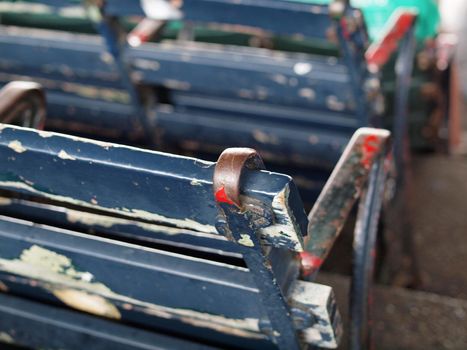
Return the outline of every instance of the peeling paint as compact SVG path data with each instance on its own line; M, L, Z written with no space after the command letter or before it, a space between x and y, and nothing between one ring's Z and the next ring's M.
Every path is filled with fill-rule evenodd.
M252 134L254 139L259 142L265 144L278 144L280 143L278 138L274 135L271 135L266 133L261 130L253 130Z
M65 160L76 160L76 158L70 155L65 151L64 150L60 150L59 154L58 152L58 157Z
M127 104L131 103L130 102L130 97L127 92L119 90L107 88L98 88L91 86L73 83L62 83L61 86L63 90L70 93L74 93L79 96L92 99L99 98L107 101L116 102Z
M87 293L82 291L70 289L58 289L53 291L53 294L59 299L67 305L75 309L100 316L115 319L121 319L121 315L117 308L114 305L104 298L100 296Z
M5 205L3 206L10 205L12 202L12 200L8 198L4 197L0 197L0 206Z
M114 62L114 57L108 52L102 52L100 56L101 61L108 64L113 64Z
M23 146L20 141L16 140L12 141L8 144L8 147L18 153L21 153L26 152L27 149L24 147Z
M66 214L68 222L73 223L78 223L90 226L99 226L109 228L120 225L136 226L148 231L169 235L186 234L190 234L198 236L203 233L191 231L187 229L183 229L153 224L134 221L126 219L101 215L80 211L70 209L66 209ZM213 237L210 233L209 236Z
M288 206L289 186L288 186L274 197L272 204L276 220L281 222L281 224L276 224L260 229L260 233L265 236L275 239L282 243L281 245L298 252L303 252L303 239L301 235L296 233L301 231L296 227L295 220L289 210Z
M315 100L316 96L316 94L314 90L310 88L301 88L299 91L299 95L302 97L307 99L311 101Z
M65 92L75 94L82 97L94 99L101 99L105 101L127 104L131 103L129 94L126 91L112 88L102 88L104 87L97 88L94 86L68 82L64 82L43 78L35 77L34 81L42 85L46 88L61 90ZM0 80L5 81L25 80L28 81L32 79L29 77L17 74L10 74L0 73ZM110 73L105 76L102 76L102 79L109 80L117 80ZM52 71L56 70L56 67L52 66L48 69L44 69L44 73L50 74ZM100 74L104 75L104 73Z
M140 59L136 59L132 61L135 68L137 68L147 70L149 70L156 71L160 69L160 63L156 61L152 60Z
M241 234L241 240L240 238L237 242L242 245L249 247L254 247L254 243L253 242L248 234Z
M213 225L205 224L200 223L189 218L181 219L168 218L158 214L152 213L143 210L133 209L132 208L131 213L136 215L137 217L151 221L165 222L171 224L173 224L178 227L183 228L194 229L192 230L208 233L212 233L217 234L217 231Z
M162 222L174 225L179 228L184 228L206 233L219 234L213 225L203 224L188 218L182 219L169 218L159 214L147 212L147 211L137 209L117 208L109 208L91 204L85 201L76 199L69 197L60 195L56 195L41 191L23 182L5 181L0 181L0 186L8 188L13 188L22 189L32 193L38 194L47 198L62 202L78 205L89 208L100 209L104 211L119 214L149 221Z
M312 68L312 64L311 63L303 62L299 62L295 64L293 68L295 74L300 75L305 75L311 72Z
M288 80L286 76L282 74L274 74L271 79L277 83L281 85L286 85Z
M118 144L80 137L71 135L52 132L48 132L40 131L13 125L5 124L0 124L0 131L4 129L19 130L26 130L29 132L36 132L39 136L44 137L39 134L48 133L47 137L52 137L54 136L74 141L83 143L96 145L101 147L107 150L111 148L119 149L134 150L140 153L155 154L159 154L160 152L140 148L131 146ZM196 164L202 168L208 168L214 165L214 163L207 161L194 158L191 158ZM175 158L185 159L190 157L173 154L170 157ZM1 78L1 72L0 75Z
M37 133L38 133L40 137L45 138L49 138L53 136L54 136L54 134L50 132L44 131L37 131Z
M49 291L63 302L71 307L97 315L114 318L121 318L117 305L126 310L130 305L133 310L166 319L176 319L182 322L199 327L204 327L228 334L233 334L242 337L264 339L265 335L260 332L258 319L249 318L243 319L231 319L223 316L204 313L192 310L168 307L150 303L115 293L108 287L98 281L90 282L82 278L90 272L80 272L73 265L70 258L47 249L34 245L24 250L18 259L9 260L0 258L0 270L38 281L36 285Z
M193 186L202 186L202 183L199 181L195 179L194 179L189 183Z
M163 81L164 86L170 89L183 90L185 91L190 90L191 86L188 82L181 81L173 79L167 79Z
M9 344L14 344L14 340L8 333L4 332L0 332L0 342L6 343Z
M312 327L308 327L302 330L303 337L307 344L312 344L321 348L329 348L334 349L338 347L342 334L342 320L336 304L334 293L331 287L319 284L301 281L297 281L290 287L289 302L291 305L292 309L300 310L306 314L312 315L313 322Z
M331 95L326 98L326 104L329 109L335 111L341 111L345 110L345 103L341 101L338 100L337 96L333 95Z

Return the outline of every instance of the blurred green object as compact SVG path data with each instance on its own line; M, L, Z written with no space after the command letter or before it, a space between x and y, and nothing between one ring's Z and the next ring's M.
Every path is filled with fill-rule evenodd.
M401 8L416 10L419 16L417 21L416 36L418 40L422 42L426 39L436 36L440 20L440 16L436 0L350 0L351 5L362 10L370 37L372 41L379 39L383 33L386 23L394 12ZM293 0L307 3L320 4L328 4L334 0Z

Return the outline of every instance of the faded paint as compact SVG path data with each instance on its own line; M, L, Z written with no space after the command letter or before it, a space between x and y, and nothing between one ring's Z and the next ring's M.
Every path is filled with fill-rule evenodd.
M114 57L108 52L104 52L100 54L100 58L102 62L109 64L113 64L114 62Z
M100 316L115 319L121 319L121 315L119 311L114 305L104 298L100 296L77 290L69 289L58 289L53 291L53 294L59 299L67 305L75 309Z
M23 146L20 141L16 140L12 141L8 144L8 147L18 153L22 153L27 151L28 150L24 147Z
M63 287L71 284L74 287L81 287L80 289L87 289L94 293L106 293L111 291L107 287L100 283L90 281L94 277L88 272L80 272L73 266L71 260L65 256L33 244L29 249L25 249L18 259L10 260L0 259L0 268L5 271L34 279L41 280L46 282L43 287L48 290L64 303L70 306L92 314L119 319L120 314L114 305L107 300L99 296L89 294L84 291L76 291Z
M70 155L65 151L64 150L60 150L59 154L58 152L58 157L65 160L76 160L76 158Z
M126 216L151 222L166 223L174 226L179 229L186 229L205 233L219 235L213 224L204 224L188 218L180 219L168 217L158 214L139 209L115 208L103 207L90 200L89 202L71 197L45 192L34 187L24 179L21 181L1 181L0 186L13 189L21 189L60 202L68 203L88 208L99 209L107 212ZM301 235L297 235L298 230L296 226L295 220L287 207L287 200L282 198L288 190L288 189L275 197L272 204L275 215L277 219L275 224L262 229L262 234L276 239L280 245L290 247L291 244L298 248L301 241ZM47 137L55 136L68 139L79 142L91 143L106 149L111 147L116 148L132 149L139 152L148 153L158 153L153 151L142 150L132 147L96 141L73 136L50 133ZM210 168L214 163L193 159L194 163L203 168ZM20 127L3 125L4 128L21 130L25 129ZM170 234L179 233L179 231L172 231L165 229L160 231ZM83 214L84 220L88 220L91 216ZM187 158L175 154L174 158ZM143 224L145 229L151 226L148 222L147 226ZM188 179L191 181L197 179Z
M281 85L286 85L288 80L286 76L282 74L276 74L271 77L272 80Z
M184 219L178 219L166 217L162 215L137 209L117 208L110 208L94 205L88 202L61 195L56 195L41 191L26 183L22 182L6 181L0 182L0 186L8 188L14 188L21 189L58 201L78 205L89 208L100 209L109 212L123 215L145 220L159 222L163 222L174 225L179 228L184 228L206 233L217 234L217 231L213 225L203 224L188 218Z
M333 290L331 287L315 283L301 281L297 281L290 287L289 302L291 307L300 310L306 314L311 315L309 327L301 330L306 344L312 344L321 348L337 348L341 339L343 330L342 321L336 302Z
M126 104L129 104L131 101L129 94L127 92L120 90L108 88L97 88L93 86L86 85L66 82L60 84L62 90L71 93L87 98L94 99L101 99L106 101L115 102Z
M259 320L250 318L242 319L231 319L223 316L209 314L192 310L173 308L150 303L115 293L105 285L96 281L92 282L88 281L86 276L90 274L89 272L80 272L73 265L70 258L47 249L34 245L24 250L18 259L9 260L0 258L0 270L27 278L37 280L37 285L49 291L66 304L74 308L101 316L116 318L121 318L117 306L127 309L130 304L133 310L166 319L176 319L188 324L200 327L204 327L228 334L232 334L243 337L263 339L267 337L259 330Z
M329 95L326 99L326 105L330 110L337 111L341 111L345 110L345 103L343 102L338 100L337 96L333 95Z
M278 144L280 143L278 138L276 136L272 135L266 133L261 130L253 130L252 134L254 139L259 142L265 144Z
M8 129L17 130L27 130L28 132L35 133L42 137L40 134L48 133L48 137L56 136L61 138L83 143L92 144L99 146L107 150L110 148L120 148L124 149L137 151L140 153L156 154L160 154L160 152L125 145L117 144L95 140L71 135L52 132L48 132L40 131L13 125L5 124L0 124L0 130ZM202 168L208 168L213 166L213 162L206 161L194 158L190 158L195 162L195 164ZM190 157L173 154L170 154L172 158L186 159Z
M54 134L50 132L40 130L40 132L38 129L37 133L38 133L40 137L44 138L48 138L54 136Z
M0 332L0 342L6 343L9 344L14 344L14 339L8 333L4 332Z
M64 82L43 78L35 77L34 81L46 88L61 90L70 93L87 98L94 99L100 99L106 101L127 104L131 103L129 94L125 91L116 89L99 87L99 88L89 85L80 84L78 83ZM4 81L27 80L31 80L31 78L29 77L16 74L12 74L0 73L0 80ZM44 73L50 74L50 72L56 69L53 65L48 69L44 69ZM102 76L102 79L114 81L116 79L111 76Z
M4 197L0 197L0 206L5 205L3 206L10 205L12 202L12 200L8 198Z
M241 240L240 238L237 242L242 245L249 247L254 247L254 243L253 242L248 234L241 234Z
M302 97L307 99L311 101L315 100L316 96L316 94L314 90L310 88L301 88L299 91L299 95Z
M190 90L191 86L190 83L173 79L167 79L163 81L163 85L168 88L171 89L179 90L183 90L185 91Z
M303 237L299 234L300 230L296 225L296 221L288 206L289 186L288 186L273 198L272 207L277 220L278 221L282 222L260 229L260 233L265 236L278 239L283 244L279 244L298 252L303 251Z
M156 71L160 69L160 63L156 61L152 60L140 59L137 59L133 60L133 66L140 69Z
M102 215L69 209L66 209L67 220L71 223L78 223L90 226L95 226L93 225L109 228L118 225L136 226L148 231L169 235L186 234L190 234L198 236L203 234L203 233L191 231L187 229L181 229L172 227L153 224L141 222L120 218ZM209 237L213 237L210 233Z
M312 64L305 62L298 62L294 65L293 69L295 74L300 75L305 75L311 72L312 68Z

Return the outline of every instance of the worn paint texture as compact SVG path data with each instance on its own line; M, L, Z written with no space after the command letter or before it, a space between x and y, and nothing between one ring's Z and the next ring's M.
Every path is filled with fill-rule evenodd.
M300 230L296 225L296 221L291 210L290 209L288 204L289 192L289 187L287 187L277 195L276 195L272 203L272 207L274 211L277 221L281 222L281 224L275 223L277 224L260 229L259 232L264 236L268 237L273 241L277 240L277 246L282 246L292 250L300 252L303 251L303 237L299 234Z
M19 258L10 260L6 259L0 259L0 270L35 280L38 286L50 292L65 304L73 308L100 316L116 319L121 319L120 307L124 309L129 307L140 312L166 319L176 319L184 323L242 337L263 339L265 336L260 332L258 319L230 319L222 316L203 313L192 310L171 308L146 302L116 293L102 283L95 281L92 273L79 271L68 257L35 245L23 251Z

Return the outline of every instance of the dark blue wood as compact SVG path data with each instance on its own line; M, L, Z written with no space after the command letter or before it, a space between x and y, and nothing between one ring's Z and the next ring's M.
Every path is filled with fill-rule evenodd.
M73 307L102 316L136 324L140 327L180 332L205 341L217 341L233 345L244 340L247 347L258 346L267 337L257 328L259 323L267 327L268 321L259 301L259 291L247 269L190 257L118 242L96 238L72 232L44 227L2 217L0 221L0 256L1 266L0 279L10 293L34 299ZM242 300L242 305L232 305L224 300ZM78 290L83 292L68 293L67 290ZM52 268L60 264L60 270Z
M119 350L134 350L191 349L208 350L217 348L162 334L151 332L87 315L81 313L26 300L8 295L0 294L0 331L3 340L8 340L16 344L36 348L79 350L83 349L106 350L110 349Z
M356 119L350 113L355 110L357 103L355 93L345 67L338 60L321 58L316 56L290 57L251 48L238 49L226 48L211 50L201 47L186 48L186 44L147 44L140 48L127 50L123 53L139 83L166 88L173 92L194 93L210 96L228 97L246 101L254 101L286 107L300 107L304 109L303 113L310 113L310 108L331 112L344 119ZM7 30L0 37L0 47L9 51L0 57L0 66L4 66L3 73L30 76L59 82L48 89L70 92L71 88L63 82L72 82L86 86L94 86L112 88L107 95L111 99L110 91L114 91L114 103L125 90L122 80L118 76L118 67L106 51L106 47L92 36L77 35L73 37L65 33L46 31L32 33L28 30L22 29L18 31ZM38 59L31 62L24 61L21 57L26 53L38 55ZM300 66L310 70L306 73L298 74ZM96 93L95 99L103 99ZM178 104L175 94L174 104ZM125 98L130 104L130 97Z
M140 2L126 1L109 1L101 10L105 17L98 25L105 40L105 45L95 38L77 35L72 39L57 32L43 32L35 33L9 28L3 44L13 53L0 61L5 68L4 82L15 78L15 74L28 75L49 84L52 95L49 105L50 127L82 134L86 123L81 99L87 87L95 87L88 94L92 115L99 113L103 116L92 122L95 126L94 134L103 134L108 129L105 137L135 140L144 135L158 142L183 148L202 139L206 149L222 149L226 146L249 146L257 148L263 155L274 154L279 158L290 159L290 154L296 162L331 169L351 134L358 127L367 125L372 118L363 89L366 71L363 61L364 31L360 25L346 37L336 34L341 41L343 58L290 54L255 48L247 48L168 42L144 45L137 48L124 48L115 35L115 18L141 14ZM256 21L255 28L261 28L276 34L298 34L302 37L318 37L331 32L340 33L342 24L338 18L331 18L328 6L320 6L288 1L246 1L237 2L219 1L183 2L183 19L200 23L219 23L248 26ZM245 135L240 131L221 129L220 134L211 130L198 137L203 118L216 130L218 125L244 123L251 130ZM14 54L22 50L55 57L32 64L17 64L21 59ZM146 116L141 118L141 106L135 100L155 100L154 108L149 104ZM145 96L134 90L130 80L138 86L149 87L153 93ZM86 57L78 58L83 49L89 56L94 52L96 65L92 65ZM116 123L111 123L116 114L124 114L131 110L131 118L126 122L118 115ZM299 130L303 136L290 147L285 147ZM75 124L68 128L61 120L67 114ZM47 38L44 51L37 43L44 34ZM356 13L347 6L343 13L351 19ZM63 81L82 84L71 89ZM44 1L53 6L63 6L56 2ZM108 103L118 97L119 105ZM104 62L109 67L100 67Z
M297 335L297 331L293 324L292 317L288 309L288 305L284 297L287 291L282 290L280 284L275 277L274 270L269 262L269 256L270 252L266 252L260 241L259 228L254 226L248 212L239 209L232 205L221 203L219 205L220 212L223 217L223 223L225 227L237 242L248 237L250 246L242 247L242 252L246 263L255 279L256 284L264 293L260 293L260 299L269 317L270 323L270 328L268 332L273 340L277 344L279 349L285 349L298 350L302 347ZM281 265L285 265L285 261L281 261Z
M219 226L220 215L209 216L212 209L218 214L212 187L213 163L85 139L16 127L0 125L0 156L4 161L0 171L0 189L4 190L0 208L0 223L0 290L14 295L53 305L71 308L157 332L169 332L198 342L239 348L286 349L299 348L299 332L312 329L322 335L316 344L335 343L339 318L334 321L334 302L329 288L317 289L307 282L298 282L299 266L297 252L302 250L302 237L306 232L306 220L300 200L289 176L246 168L241 178L242 200L248 203L248 212L227 214L225 223ZM31 318L13 314L12 318L21 335L31 324ZM32 345L44 340L35 333L14 343ZM254 247L240 240L245 236L253 237ZM222 236L238 238L237 243L225 241ZM72 339L86 333L88 329L76 331ZM300 305L299 310L291 309L289 303ZM304 294L310 287L317 295ZM50 326L47 319L42 319L43 327ZM29 195L27 200L16 198L24 194ZM63 327L65 323L57 321L57 328ZM210 224L217 226L212 232ZM135 204L143 209L134 209Z
M222 257L228 257L240 264L242 257L237 245L218 235L207 234L186 229L169 229L165 226L144 224L135 220L124 218L112 218L111 220L105 215L93 213L84 213L76 208L72 209L56 205L40 203L29 200L14 198L0 197L0 212L4 215L56 227L117 239L137 244L141 244L174 251L188 249L191 253L209 257L214 260L214 255L221 255L216 258L222 261Z
M170 156L162 153L138 150L133 148L55 134L4 126L0 134L0 158L5 163L0 170L0 188L16 190L27 194L103 212L151 223L160 223L211 234L216 234L215 224L216 210L212 188L213 163L179 156ZM245 195L256 199L273 209L270 226L273 231L275 226L286 225L289 231L284 234L285 241L279 243L295 245L293 235L299 240L306 234L306 214L296 203L300 203L299 195L290 177L258 171L250 171L245 174L243 191ZM265 233L265 238L276 246L275 238ZM292 208L293 215L283 215ZM288 242L287 235L293 239ZM273 204L280 200L279 205Z
M320 38L324 41L328 40L328 29L333 26L332 20L329 15L329 7L324 5L309 4L297 1L277 0L243 0L239 1L225 0L188 0L182 2L180 10L184 20L195 22L229 24L261 29L275 34L292 36L297 35ZM140 1L124 0L111 0L105 2L103 9L105 15L120 17L131 16L146 16L147 14L143 9ZM71 6L69 2L53 0L42 0L41 3L54 7L64 7Z

